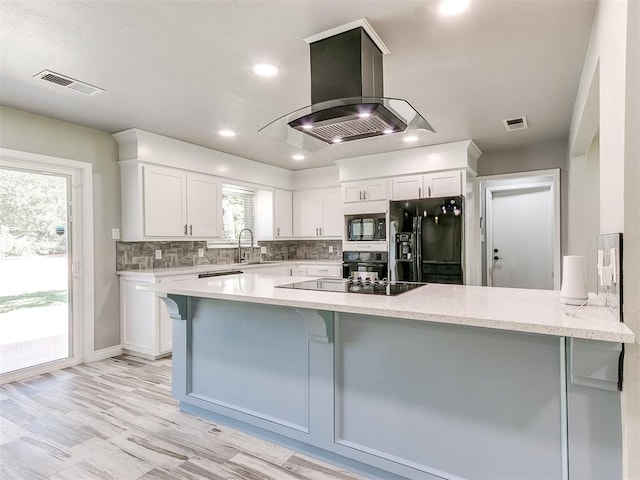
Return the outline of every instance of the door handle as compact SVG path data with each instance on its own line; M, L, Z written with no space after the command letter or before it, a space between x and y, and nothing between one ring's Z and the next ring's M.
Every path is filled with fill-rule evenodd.
M422 195L421 192L421 187L419 187L418 190L418 196L420 199Z
M184 226L184 235L187 235L187 229L188 225L186 223Z
M193 235L193 227L191 224L189 227L189 234L192 235Z
M428 197L431 197L431 188L429 185L428 190Z
M280 236L280 229L281 228L277 227L277 231L276 235L279 236Z
M322 227L320 227L319 230L319 235L322 236Z
M316 236L320 235L319 234L318 232L318 228L316 228Z
M365 201L367 198L367 192L365 191L363 191L363 197Z

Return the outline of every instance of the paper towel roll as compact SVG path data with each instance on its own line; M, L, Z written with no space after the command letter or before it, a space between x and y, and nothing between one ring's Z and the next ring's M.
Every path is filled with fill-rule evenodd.
M568 255L563 257L563 261L562 282L560 294L561 303L571 305L582 305L588 298L588 294L586 286L585 269L584 257L577 255Z

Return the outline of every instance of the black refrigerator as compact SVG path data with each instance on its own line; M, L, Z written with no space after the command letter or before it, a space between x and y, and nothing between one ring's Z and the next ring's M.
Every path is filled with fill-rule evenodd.
M435 283L464 284L463 253L464 208L462 196L421 199L391 201L389 212L389 267L391 280Z

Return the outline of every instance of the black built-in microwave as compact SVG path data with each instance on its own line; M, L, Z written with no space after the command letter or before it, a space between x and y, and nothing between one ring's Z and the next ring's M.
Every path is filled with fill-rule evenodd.
M346 215L345 218L348 241L386 241L386 218L385 214L367 214L365 215Z

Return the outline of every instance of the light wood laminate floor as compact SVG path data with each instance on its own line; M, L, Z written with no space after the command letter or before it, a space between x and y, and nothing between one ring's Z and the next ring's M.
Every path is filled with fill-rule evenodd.
M170 395L171 359L164 359L153 362L129 356L121 356L90 364L80 365L18 382L0 385L0 479L115 480L142 479L302 480L359 479L363 478L306 456L217 424L180 412L177 403Z

